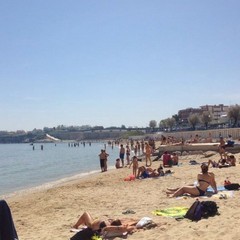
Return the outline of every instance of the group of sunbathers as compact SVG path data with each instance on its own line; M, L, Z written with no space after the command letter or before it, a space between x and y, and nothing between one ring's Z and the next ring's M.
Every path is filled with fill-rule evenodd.
M210 166L210 165L215 168L222 168L227 167L236 166L236 159L234 155L230 155L229 157L228 155L226 159L221 159L217 162L210 159L208 162L208 166Z

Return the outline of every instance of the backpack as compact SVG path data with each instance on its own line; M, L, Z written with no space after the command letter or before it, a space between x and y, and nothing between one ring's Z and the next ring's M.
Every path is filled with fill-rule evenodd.
M207 218L214 215L218 214L218 207L216 203L217 202L211 201L204 201L200 202L199 200L196 200L192 205L187 212L185 216L185 218L187 218L193 221L198 221L202 219L200 218Z
M239 190L240 186L238 183L230 183L232 184L225 185L224 188L228 190Z
M203 201L202 203L201 201L202 207L202 217L205 218L211 217L216 215L217 213L218 215L218 207L216 203L217 202L211 201Z
M202 215L202 206L200 201L198 200L196 200L191 206L188 210L185 216L185 218L187 218L193 221L199 221L201 219Z
M89 228L86 228L78 232L73 236L69 239L72 240L91 240L95 238L96 240L98 236L99 238L99 232L97 231L93 231L93 230Z

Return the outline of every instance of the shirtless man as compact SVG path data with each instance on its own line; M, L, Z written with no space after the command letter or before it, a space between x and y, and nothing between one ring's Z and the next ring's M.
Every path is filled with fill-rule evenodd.
M124 167L124 163L125 149L123 146L123 144L121 144L120 147L119 158L120 158L122 163L122 167Z

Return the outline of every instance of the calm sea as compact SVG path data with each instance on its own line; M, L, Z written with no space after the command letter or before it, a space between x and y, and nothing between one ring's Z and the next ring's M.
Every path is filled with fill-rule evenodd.
M100 171L99 156L100 150L104 148L105 143L101 142L97 143L86 143L84 147L83 143L75 147L70 145L67 143L58 143L55 145L54 143L40 144L34 144L34 151L32 145L26 144L0 144L0 195L5 195L21 190L36 187L45 184L49 184L54 182L65 181L69 179ZM109 155L108 162L108 166L114 167L115 160L119 154L119 147L115 146L113 147L106 145L106 150ZM43 150L41 150L41 145L43 145Z

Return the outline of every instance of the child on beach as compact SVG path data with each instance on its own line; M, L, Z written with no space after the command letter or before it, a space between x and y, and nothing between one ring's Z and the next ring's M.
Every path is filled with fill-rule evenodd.
M137 176L138 164L138 160L136 156L133 156L132 160L129 166L130 169L131 165L133 165L133 174L136 178Z
M120 158L117 158L116 161L115 165L116 169L122 168L122 166L120 164Z

